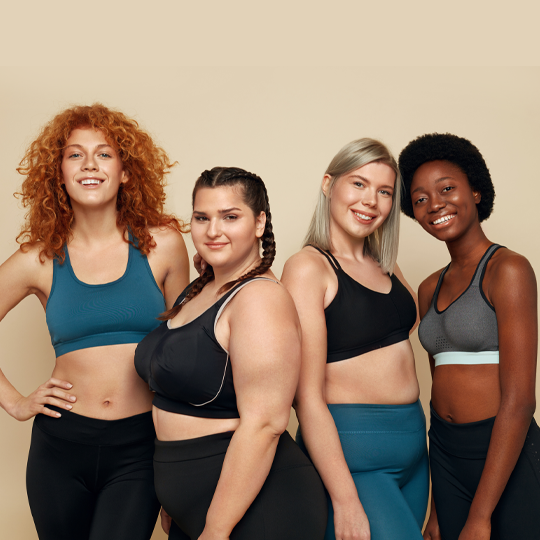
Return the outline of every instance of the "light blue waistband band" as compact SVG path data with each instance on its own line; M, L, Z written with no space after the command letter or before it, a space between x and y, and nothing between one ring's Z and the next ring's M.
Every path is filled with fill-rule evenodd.
M459 352L454 351L450 352L443 352L434 355L435 367L442 365L451 365L455 364L468 365L495 364L499 364L499 351L464 352L458 351Z

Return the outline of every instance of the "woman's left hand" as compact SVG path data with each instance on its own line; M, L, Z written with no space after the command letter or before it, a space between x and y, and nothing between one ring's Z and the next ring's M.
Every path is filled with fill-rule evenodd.
M463 529L459 536L458 540L490 540L491 536L491 521L473 521L467 520Z

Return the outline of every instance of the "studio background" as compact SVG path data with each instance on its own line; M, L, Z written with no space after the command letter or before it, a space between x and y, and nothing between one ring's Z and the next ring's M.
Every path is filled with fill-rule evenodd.
M167 208L186 221L190 216L191 189L199 173L216 165L241 167L261 175L268 188L278 253L273 269L279 277L286 259L299 250L313 211L322 175L331 158L347 141L366 136L381 139L397 155L412 138L427 132L450 132L470 139L482 151L497 189L493 216L483 226L489 239L527 256L536 272L540 274L540 258L536 204L540 201L538 157L540 146L540 68L167 68L131 68L93 67L86 73L54 68L1 68L0 73L0 225L0 261L7 259L17 248L15 239L24 220L24 211L11 194L19 189L22 178L15 170L27 146L36 136L41 126L60 110L74 104L104 103L137 119L178 164L169 176ZM55 360L41 305L35 297L29 297L13 310L0 325L1 369L20 392L26 395L50 377ZM25 471L32 421L19 423L0 410L0 528L2 539L31 540L37 539L25 494ZM399 266L414 289L428 275L450 261L445 246L428 236L416 223L402 215ZM424 409L429 406L430 378L427 356L419 344L416 332L412 337ZM166 538L157 526L153 540ZM289 429L294 432L297 423L292 413ZM193 254L191 239L185 236L188 251Z

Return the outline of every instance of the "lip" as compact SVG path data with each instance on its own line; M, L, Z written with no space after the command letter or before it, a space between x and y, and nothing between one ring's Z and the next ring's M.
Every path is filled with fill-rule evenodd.
M360 211L353 209L351 209L355 219L360 223L367 224L372 223L377 216L377 215L370 212ZM371 219L366 220L361 218L360 215L366 216Z
M429 222L432 227L441 228L443 228L449 226L452 222L456 215L455 213L451 213L449 214L439 215L439 216ZM437 221L442 219L443 219L445 220L439 223L434 223Z
M205 243L205 247L206 245L209 249L216 250L217 250L227 245L229 243L225 242L213 242L209 243Z
M100 186L104 181L104 179L90 176L91 177L86 177L80 178L76 180L77 183L85 188L95 188ZM100 183L93 183L83 184L84 181L96 181Z

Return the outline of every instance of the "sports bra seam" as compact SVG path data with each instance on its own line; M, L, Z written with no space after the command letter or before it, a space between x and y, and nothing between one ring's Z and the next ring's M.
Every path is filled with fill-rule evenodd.
M440 276L438 285L434 294L434 306L435 312L439 315L445 312L455 303L462 297L464 296L474 283L476 277L479 269L489 251L495 244L491 244L484 253L476 267L471 280L469 284L465 290L443 310L439 312L437 305L438 301L438 297L444 276L449 267L451 263L446 266ZM496 249L491 253L493 254Z
M375 345L401 333L406 332L408 337L409 332L406 328L401 328L386 335L382 338L372 341L360 347L358 346L351 347L346 349L342 349L327 353L327 358L329 354L330 355L345 353L349 351L352 351ZM385 348L394 344L401 343L399 342L404 341L409 338L407 337L400 341L387 345L384 347L375 347L363 353L346 358L342 360L336 360L338 361L342 361L354 358L357 356L360 356L367 353L380 348Z

